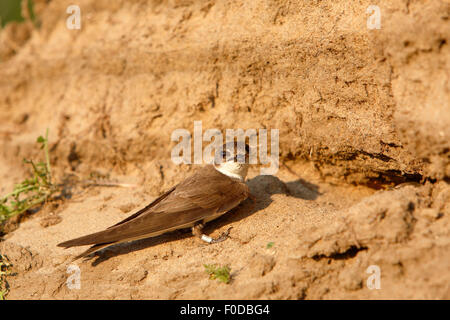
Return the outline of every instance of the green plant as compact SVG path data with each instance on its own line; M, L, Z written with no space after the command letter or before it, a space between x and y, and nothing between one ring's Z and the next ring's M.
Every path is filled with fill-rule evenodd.
M47 201L58 189L52 182L51 168L49 159L48 140L48 129L45 138L40 135L37 140L45 154L45 162L41 162L35 163L31 160L24 159L24 163L30 165L32 169L33 177L25 180L15 186L12 192L0 198L0 222L26 211Z
M273 242L268 242L266 248L269 249L273 247L275 243Z
M0 300L4 300L9 291L9 287L6 281L6 276L11 274L11 268L12 266L7 257L0 254Z
M32 22L37 25L36 17L34 11L34 4L32 0L1 0L0 3L0 29L10 22L16 21L20 23L25 21L26 18L22 14L22 2L26 1L26 7L27 11L24 15L27 16L28 15Z
M216 279L222 282L227 284L230 282L231 278L231 273L230 275L231 270L229 266L219 267L215 265L211 265L205 264L204 266L206 273L208 273L210 277L210 279Z

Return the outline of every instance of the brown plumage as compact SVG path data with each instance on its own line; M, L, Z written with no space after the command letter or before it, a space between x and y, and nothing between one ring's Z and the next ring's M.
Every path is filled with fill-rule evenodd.
M164 233L178 229L191 227L198 223L204 223L217 218L235 207L249 196L249 189L244 182L230 177L220 172L211 164L200 169L193 175L171 189L155 200L150 204L129 217L105 230L71 240L58 244L58 246L67 248L75 246L94 245L74 259L77 259L111 245L160 235Z

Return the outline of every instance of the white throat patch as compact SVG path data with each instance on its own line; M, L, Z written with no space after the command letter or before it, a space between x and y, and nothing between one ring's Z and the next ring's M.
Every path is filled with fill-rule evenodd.
M214 166L216 170L234 179L237 179L241 181L244 181L247 174L248 169L248 165L249 164L232 162L231 161L229 162L225 162L220 164L216 166Z

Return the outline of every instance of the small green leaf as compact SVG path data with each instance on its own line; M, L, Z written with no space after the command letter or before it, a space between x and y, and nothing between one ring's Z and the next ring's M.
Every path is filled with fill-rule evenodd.
M267 244L266 248L269 249L273 247L275 243L274 242L271 242L267 243Z
M2 221L16 215L20 214L33 207L47 201L57 189L51 182L51 171L48 152L48 131L47 129L46 137L40 136L36 139L37 143L41 144L41 149L44 149L45 162L41 161L36 163L28 159L23 159L23 163L31 165L32 172L33 176L26 179L20 183L15 185L13 191L6 195L0 198L0 221Z
M209 274L211 280L212 279L216 279L224 283L228 284L230 281L231 276L230 273L231 270L229 266L220 267L216 267L216 265L210 265L204 264L205 271Z

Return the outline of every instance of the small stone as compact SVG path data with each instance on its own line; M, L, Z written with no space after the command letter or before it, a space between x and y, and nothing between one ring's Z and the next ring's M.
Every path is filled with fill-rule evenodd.
M122 205L118 207L123 213L127 213L134 209L136 206L136 205L132 203L128 203L123 205Z
M62 220L62 218L58 215L53 212L51 212L40 220L40 225L45 228L49 227L50 226L55 225L61 222Z

